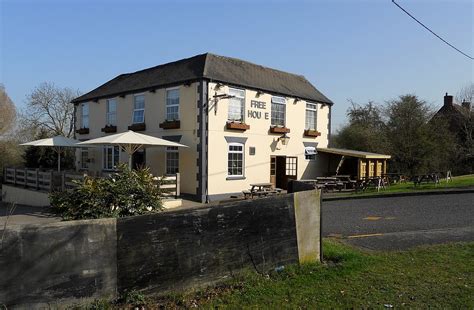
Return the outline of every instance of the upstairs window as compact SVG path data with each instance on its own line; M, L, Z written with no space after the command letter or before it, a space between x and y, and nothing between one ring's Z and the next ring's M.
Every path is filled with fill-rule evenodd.
M229 89L229 95L234 96L233 98L229 98L228 111L228 120L231 121L243 122L244 120L245 98L245 90L230 88Z
M106 103L106 125L112 126L116 126L116 100L114 99L108 99Z
M286 99L281 97L272 97L271 110L271 124L272 126L276 126L285 127L286 105Z
M120 151L118 146L105 146L103 150L103 169L106 170L114 170L117 165L118 165L119 161L119 159Z
M317 130L317 104L313 103L306 103L306 114L305 125L305 129L313 130Z
M179 154L178 147L167 147L166 150L166 174L170 175L175 174L179 172Z
M81 106L81 128L89 128L89 104L87 103L82 103Z
M170 89L166 91L166 120L170 121L175 120L179 120L179 108L180 96L179 89L177 88L175 89Z
M240 143L229 143L228 146L228 176L243 176L243 170L244 154L243 149L244 151L244 145Z
M133 124L145 123L144 117L145 105L145 96L143 95L135 95L134 97L134 101L133 120L132 118Z

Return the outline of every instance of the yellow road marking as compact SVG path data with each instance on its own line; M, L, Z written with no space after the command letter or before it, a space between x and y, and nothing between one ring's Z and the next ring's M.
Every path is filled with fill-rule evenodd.
M366 237L381 236L384 234L382 233L376 233L372 234L367 234L355 235L347 236L347 238L362 238Z
M373 216L369 216L362 219L367 220L375 221L381 219L381 217Z

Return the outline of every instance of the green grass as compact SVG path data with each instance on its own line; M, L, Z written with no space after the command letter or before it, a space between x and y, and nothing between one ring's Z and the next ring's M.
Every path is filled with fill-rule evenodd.
M326 263L322 264L294 265L288 266L281 272L272 272L268 275L262 275L249 271L229 281L202 291L192 292L182 295L172 295L148 300L149 307L182 308L196 307L208 309L224 308L235 309L245 308L260 309L279 309L352 308L379 308L390 307L429 308L474 309L474 243L459 243L417 248L409 251L399 252L368 253L331 240L325 240L324 247Z
M446 189L474 187L474 175L465 175L461 176L453 177L450 182L446 182L446 179L441 179L440 184L436 185L433 183L423 183L420 185L415 187L413 182L409 182L396 184L391 185L377 192L375 188L370 188L365 191L361 192L339 193L338 192L326 194L326 196L333 197L340 197L355 196L353 197L366 196L381 195L397 193L403 193L418 192L436 190L442 190Z

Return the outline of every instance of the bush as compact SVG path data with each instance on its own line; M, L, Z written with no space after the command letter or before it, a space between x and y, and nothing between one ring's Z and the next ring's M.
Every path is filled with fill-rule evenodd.
M53 212L59 215L65 220L92 219L112 217L122 217L157 212L162 210L161 194L158 179L151 174L149 168L137 170L129 170L128 166L123 164L118 166L118 171L110 176L105 178L97 178L87 177L74 189L69 191L55 192L50 194L51 205Z

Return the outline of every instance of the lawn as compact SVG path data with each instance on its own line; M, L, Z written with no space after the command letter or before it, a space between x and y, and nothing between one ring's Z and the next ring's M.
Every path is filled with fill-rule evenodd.
M408 182L390 185L385 189L381 189L378 193L375 188L370 188L365 191L361 192L339 193L336 192L334 193L325 194L326 197L340 197L355 196L353 197L366 196L381 195L399 193L409 193L426 191L439 190L459 188L466 188L470 187L474 188L474 175L466 175L462 176L453 177L450 182L446 182L446 179L441 179L440 184L428 183L423 183L420 185L415 187L413 182Z
M208 309L226 308L235 309L245 308L262 309L301 308L305 309L326 308L392 308L390 307L473 309L474 305L474 243L458 243L417 248L401 252L365 252L332 240L325 240L324 244L325 264L296 265L288 266L281 272L272 271L267 275L261 275L251 271L246 272L225 283L197 292L189 292L183 295L173 295L147 299L147 308L163 307L172 309L196 307Z

